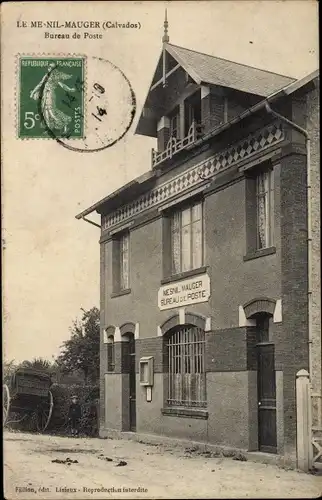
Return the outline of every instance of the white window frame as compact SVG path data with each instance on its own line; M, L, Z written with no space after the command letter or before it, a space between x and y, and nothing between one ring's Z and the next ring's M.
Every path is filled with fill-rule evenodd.
M169 130L170 138L174 138L177 140L181 139L180 138L180 109L176 108L174 112L169 116ZM176 127L173 126L174 119L176 119Z
M272 247L274 243L274 171L270 168L259 173L256 177L256 249L261 250L267 248Z
M130 243L129 232L125 232L120 235L118 240L119 276L119 289L120 291L129 289L130 285L130 280L129 282L130 274Z
M184 112L185 116L184 115L185 126L184 135L187 136L189 131L192 124L195 123L196 126L202 126L201 120L200 118L200 122L197 122L196 119L195 113L196 109L196 105L197 103L192 100L193 99L197 100L198 97L198 104L198 105L200 109L200 116L201 114L201 91L196 91L188 97L185 100Z
M188 205L187 204L176 210L171 214L170 221L170 241L171 273L172 275L190 271L202 267L204 264L204 250L205 246L204 227L204 207L203 201L200 200ZM199 206L200 218L194 220L194 208ZM190 215L190 221L184 225L183 218L183 213L187 214L188 211ZM189 243L189 251L184 244L184 239L188 236ZM200 225L199 243L197 239L198 235L198 231L192 231L196 229L197 225ZM179 255L175 255L175 248L176 244ZM200 248L197 247L198 243L200 244Z

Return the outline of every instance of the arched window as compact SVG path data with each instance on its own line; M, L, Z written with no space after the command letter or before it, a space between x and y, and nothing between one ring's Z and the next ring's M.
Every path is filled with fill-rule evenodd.
M114 371L115 365L115 354L114 337L113 335L109 335L107 339L107 367L108 371Z
M206 385L205 362L205 334L203 330L191 325L176 327L170 330L166 337L168 364L168 395L167 402L168 406L185 407L206 407Z

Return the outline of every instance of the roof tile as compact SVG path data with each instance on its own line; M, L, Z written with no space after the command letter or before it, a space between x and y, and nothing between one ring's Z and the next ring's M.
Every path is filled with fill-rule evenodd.
M293 78L227 60L191 50L167 43L166 47L168 51L184 68L188 73L191 72L199 77L200 82L218 85L265 97L273 93L295 81Z

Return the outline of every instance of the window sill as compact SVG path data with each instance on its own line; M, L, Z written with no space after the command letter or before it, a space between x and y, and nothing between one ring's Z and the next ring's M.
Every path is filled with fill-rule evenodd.
M243 258L244 261L247 261L266 256L271 255L276 253L276 247L274 246L266 248L265 248L253 251L247 253Z
M208 419L208 411L206 410L197 409L193 408L177 408L167 407L161 409L161 413L166 416L170 416L187 418L204 419Z
M205 273L207 270L207 266L202 266L202 267L195 269L176 274L168 277L161 280L161 285L181 280L201 274Z
M126 295L131 293L131 288L127 289L121 290L117 292L113 292L111 295L111 298L120 297L118 296Z

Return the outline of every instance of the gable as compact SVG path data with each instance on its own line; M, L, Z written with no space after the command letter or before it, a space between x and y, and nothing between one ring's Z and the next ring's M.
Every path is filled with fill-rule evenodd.
M164 104L167 99L167 84L172 84L175 77L181 82L179 86L182 91L182 81L181 74L185 75L186 83L194 83L198 85L209 85L213 87L224 88L234 90L262 98L266 97L294 82L292 78L230 61L177 46L165 42L160 55L135 133L155 137L158 120L163 116Z
M161 79L162 79L163 73L163 52L162 52L159 58L157 66L152 80L151 87L155 84ZM173 69L178 63L171 55L167 52L165 61L166 65L165 69L166 73Z

